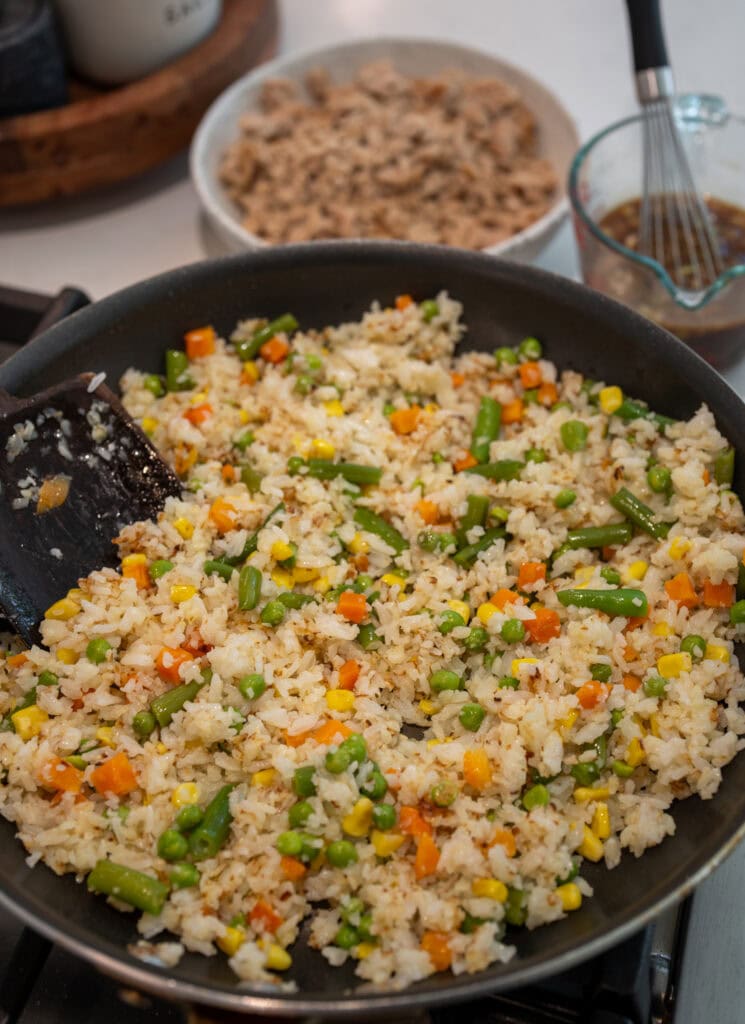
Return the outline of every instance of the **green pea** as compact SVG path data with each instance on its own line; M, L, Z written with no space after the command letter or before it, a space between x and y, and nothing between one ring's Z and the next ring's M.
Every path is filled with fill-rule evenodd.
M166 829L158 839L157 850L159 856L168 861L178 861L184 859L188 852L188 841L181 833L174 829Z
M539 389L535 388L524 390L523 397L523 402L527 405L532 404L536 404L538 399L538 390Z
M388 789L388 784L377 764L373 763L373 766L368 778L359 788L362 795L372 800L377 801L381 799L386 793Z
M556 880L557 887L558 886L564 885L574 880L579 873L580 867L580 862L579 858L572 858L571 867L568 873L563 877Z
M574 490L568 489L561 489L555 498L554 503L555 507L559 509L563 509L572 505L576 500L577 496Z
M167 573L173 569L173 562L163 559L152 562L149 567L149 574L152 580L156 581Z
M526 462L543 463L548 460L548 455L545 450L538 448L530 448L525 453L524 457Z
M285 607L280 601L275 599L268 602L262 610L260 614L260 618L261 622L267 625L274 626L281 624L285 616Z
M445 457L439 452L434 452L432 455L432 460L433 464L438 465L436 464L441 464L445 461Z
M174 821L176 829L182 832L187 832L197 827L203 819L204 813L197 803L183 805L179 810Z
M352 762L352 757L348 752L339 748L336 750L331 750L327 752L325 759L325 764L326 770L333 774L340 774L346 771L350 766Z
M745 600L740 600L731 606L729 618L731 623L736 625L745 622Z
M503 346L495 350L494 357L498 367L505 365L516 365L518 361L518 356L515 350L510 347Z
M656 493L669 494L672 492L672 478L671 471L666 467L656 463L647 470L647 481L651 490Z
M135 714L132 721L132 726L136 736L141 740L145 739L152 734L156 727L157 723L154 714L148 710L144 710Z
M393 828L397 820L397 813L394 805L387 803L380 803L372 810L372 821L376 828L383 831Z
M647 678L643 684L643 688L645 695L649 697L660 698L665 695L667 684L667 680L660 676L655 675Z
M363 764L367 757L367 749L364 737L358 733L353 733L341 743L339 749L342 749L350 755L351 762L355 762L359 765Z
M509 688L515 690L519 689L520 683L517 678L510 676L502 676L498 683L498 688L503 689Z
M199 871L194 865L187 862L179 862L174 864L169 873L169 878L172 886L177 889L195 887L199 882L201 876Z
M276 842L276 849L281 855L297 857L301 854L303 847L303 840L301 835L295 831L285 831L278 836Z
M48 670L43 670L39 675L37 681L37 685L46 686L57 686L59 682L58 676L54 673Z
M352 896L346 899L339 907L340 915L343 923L352 925L357 927L360 920L365 911L365 904L360 898Z
M365 650L374 650L379 647L381 642L380 638L376 633L373 623L367 623L359 626L357 640L361 647Z
M698 661L702 660L705 654L706 646L706 641L700 635L688 635L681 640L680 646L680 650L689 654L693 660ZM743 602L744 607L743 609L745 612L745 602Z
M434 785L430 792L430 800L435 806L443 808L451 806L455 801L460 793L457 784L451 780L442 780Z
M635 770L632 766L621 760L614 760L611 765L612 772L621 778L628 778L632 776Z
M611 678L613 669L612 666L604 663L595 663L590 665L590 670L591 678L600 682L605 683L609 682Z
M372 577L368 574L359 574L354 581L351 588L355 593L363 593L369 589L373 585L374 581Z
M483 626L473 626L469 631L468 635L463 642L463 646L469 651L482 651L489 641L489 635Z
M330 844L326 849L326 857L329 863L334 867L343 868L357 862L358 856L356 848L350 841L344 840L338 840Z
M550 409L551 412L555 412L559 410L564 409L572 410L572 406L570 402L566 400L559 400L552 405Z
M360 938L358 931L350 925L346 924L342 924L336 932L333 942L337 947L347 950L351 949L359 944ZM347 866L345 864L334 866Z
M102 664L106 659L107 652L112 648L107 640L101 637L90 640L86 648L86 656L89 661L94 664Z
M165 394L165 387L160 377L156 374L147 374L143 381L143 387L151 393L154 397L159 398Z
M440 312L437 302L431 299L426 299L420 305L420 310L423 320L427 323L431 322Z
M314 860L321 851L323 844L322 840L316 836L303 832L298 834L301 841L301 849L299 854L299 858L306 863Z
M248 430L233 441L233 446L239 449L240 451L245 452L248 447L255 441L255 436L252 431Z
M302 374L297 376L293 390L297 393L303 395L308 395L313 387L313 378L307 374Z
M357 929L360 939L367 942L373 942L377 941L377 938L372 931L373 925L373 918L371 913L367 912L361 915Z
M599 777L600 771L597 765L593 762L581 762L570 768L570 773L575 780L579 783L579 785L584 787L592 785Z
M474 703L466 703L461 709L459 716L459 720L462 726L469 731L474 732L478 731L484 719L486 713L485 709L478 704Z
M613 709L611 712L611 727L616 728L623 717L624 713L623 709Z
M305 765L296 769L293 775L292 788L296 795L303 798L315 795L318 791L314 781L315 769L313 765Z
M484 668L488 670L492 669L497 658L497 653L489 653L484 655L483 662Z
M550 794L548 788L542 784L537 784L528 789L524 794L522 800L523 806L528 812L537 807L546 806L550 801Z
M527 337L518 345L518 350L519 354L529 360L536 360L541 358L543 349L541 343L534 337Z
M305 465L305 460L299 456L291 456L287 461L286 469L289 475L297 475Z
M462 689L463 685L462 679L455 672L443 669L433 673L429 680L430 688L435 694L447 690L453 691Z
M395 406L390 402L385 402L383 406L383 414L387 417L391 415L395 410Z
M306 800L302 800L291 806L288 812L288 820L292 830L306 825L308 820L314 814L314 807Z
M572 452L577 452L583 450L586 446L589 433L589 427L580 421L576 420L569 420L561 425L560 430L561 439L566 450Z
M527 909L524 905L524 891L512 887L508 887L508 897L504 907L504 918L507 924L514 926L520 926L524 925L527 918Z
M621 576L618 571L608 566L606 566L600 569L600 575L605 581L611 585L620 585L621 581Z
M261 696L266 690L266 683L263 675L258 673L253 673L242 677L238 684L239 691L244 698L248 700L254 700Z
M519 643L524 639L525 633L525 628L521 620L515 618L506 620L502 626L500 633L503 640L507 643Z
M466 625L465 621L460 614L452 610L443 611L438 628L439 632L444 635L451 633L454 629L462 627Z
M468 935L472 934L480 927L487 922L487 918L480 918L470 914L468 911L464 911L464 916L459 928L460 933Z

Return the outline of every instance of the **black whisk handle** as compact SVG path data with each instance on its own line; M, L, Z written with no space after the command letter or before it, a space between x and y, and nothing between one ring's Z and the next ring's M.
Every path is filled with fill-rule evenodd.
M659 0L626 0L629 18L634 58L634 67L637 72L655 68L665 67L669 64L661 17Z

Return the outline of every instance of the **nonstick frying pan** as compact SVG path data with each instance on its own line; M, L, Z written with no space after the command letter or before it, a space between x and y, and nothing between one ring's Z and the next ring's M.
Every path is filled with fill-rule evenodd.
M745 419L742 401L706 363L666 332L596 292L547 273L458 250L391 243L335 242L280 248L187 266L134 286L78 312L36 339L0 369L0 387L24 396L78 372L105 370L113 383L128 366L159 372L165 348L179 344L185 331L207 321L227 333L239 318L293 311L302 325L317 327L359 317L375 298L388 305L402 291L422 300L444 288L464 303L468 330L463 346L489 351L532 334L542 339L547 356L558 364L616 384L667 416L689 417L704 400L738 453L735 488L742 495L745 489ZM333 969L300 938L293 951L296 993L239 986L222 956L206 958L188 953L174 969L146 964L127 953L127 944L136 939L133 917L116 912L69 876L57 877L42 864L30 871L11 823L0 823L0 901L35 929L124 982L177 1000L256 1014L319 1017L355 1016L365 1018L465 999L524 984L569 967L622 940L692 890L732 850L745 831L745 758L741 755L724 770L723 784L713 800L689 799L674 805L677 833L637 861L628 852L613 872L586 863L584 873L596 891L577 914L534 931L520 930L509 936L519 951L512 961L471 976L437 975L402 992L376 992L360 984L350 969Z

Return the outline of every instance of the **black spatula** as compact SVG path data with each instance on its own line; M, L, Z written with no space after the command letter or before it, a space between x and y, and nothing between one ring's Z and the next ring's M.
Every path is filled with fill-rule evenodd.
M126 524L156 516L168 496L180 494L182 485L111 391L91 374L83 374L27 399L16 399L0 389L0 611L28 643L39 641L38 625L46 609L93 569L119 562L113 539Z

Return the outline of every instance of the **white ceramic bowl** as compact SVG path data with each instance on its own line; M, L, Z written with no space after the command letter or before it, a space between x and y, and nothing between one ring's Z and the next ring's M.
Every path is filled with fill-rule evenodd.
M426 39L382 37L355 41L277 59L258 68L237 81L213 102L199 125L191 146L190 161L192 178L207 217L220 240L231 251L264 247L271 244L242 227L237 211L219 180L219 166L223 152L237 137L239 116L250 110L257 110L261 86L268 78L285 77L302 83L307 70L319 66L325 67L336 82L349 81L361 66L374 60L388 57L399 71L410 76L424 76L438 73L447 68L456 68L481 76L497 77L517 88L536 119L539 131L539 154L550 161L556 170L559 184L555 202L547 213L521 232L486 249L488 253L527 262L536 258L554 235L569 212L566 183L569 166L580 143L573 119L554 95L531 75L495 57L468 47Z

